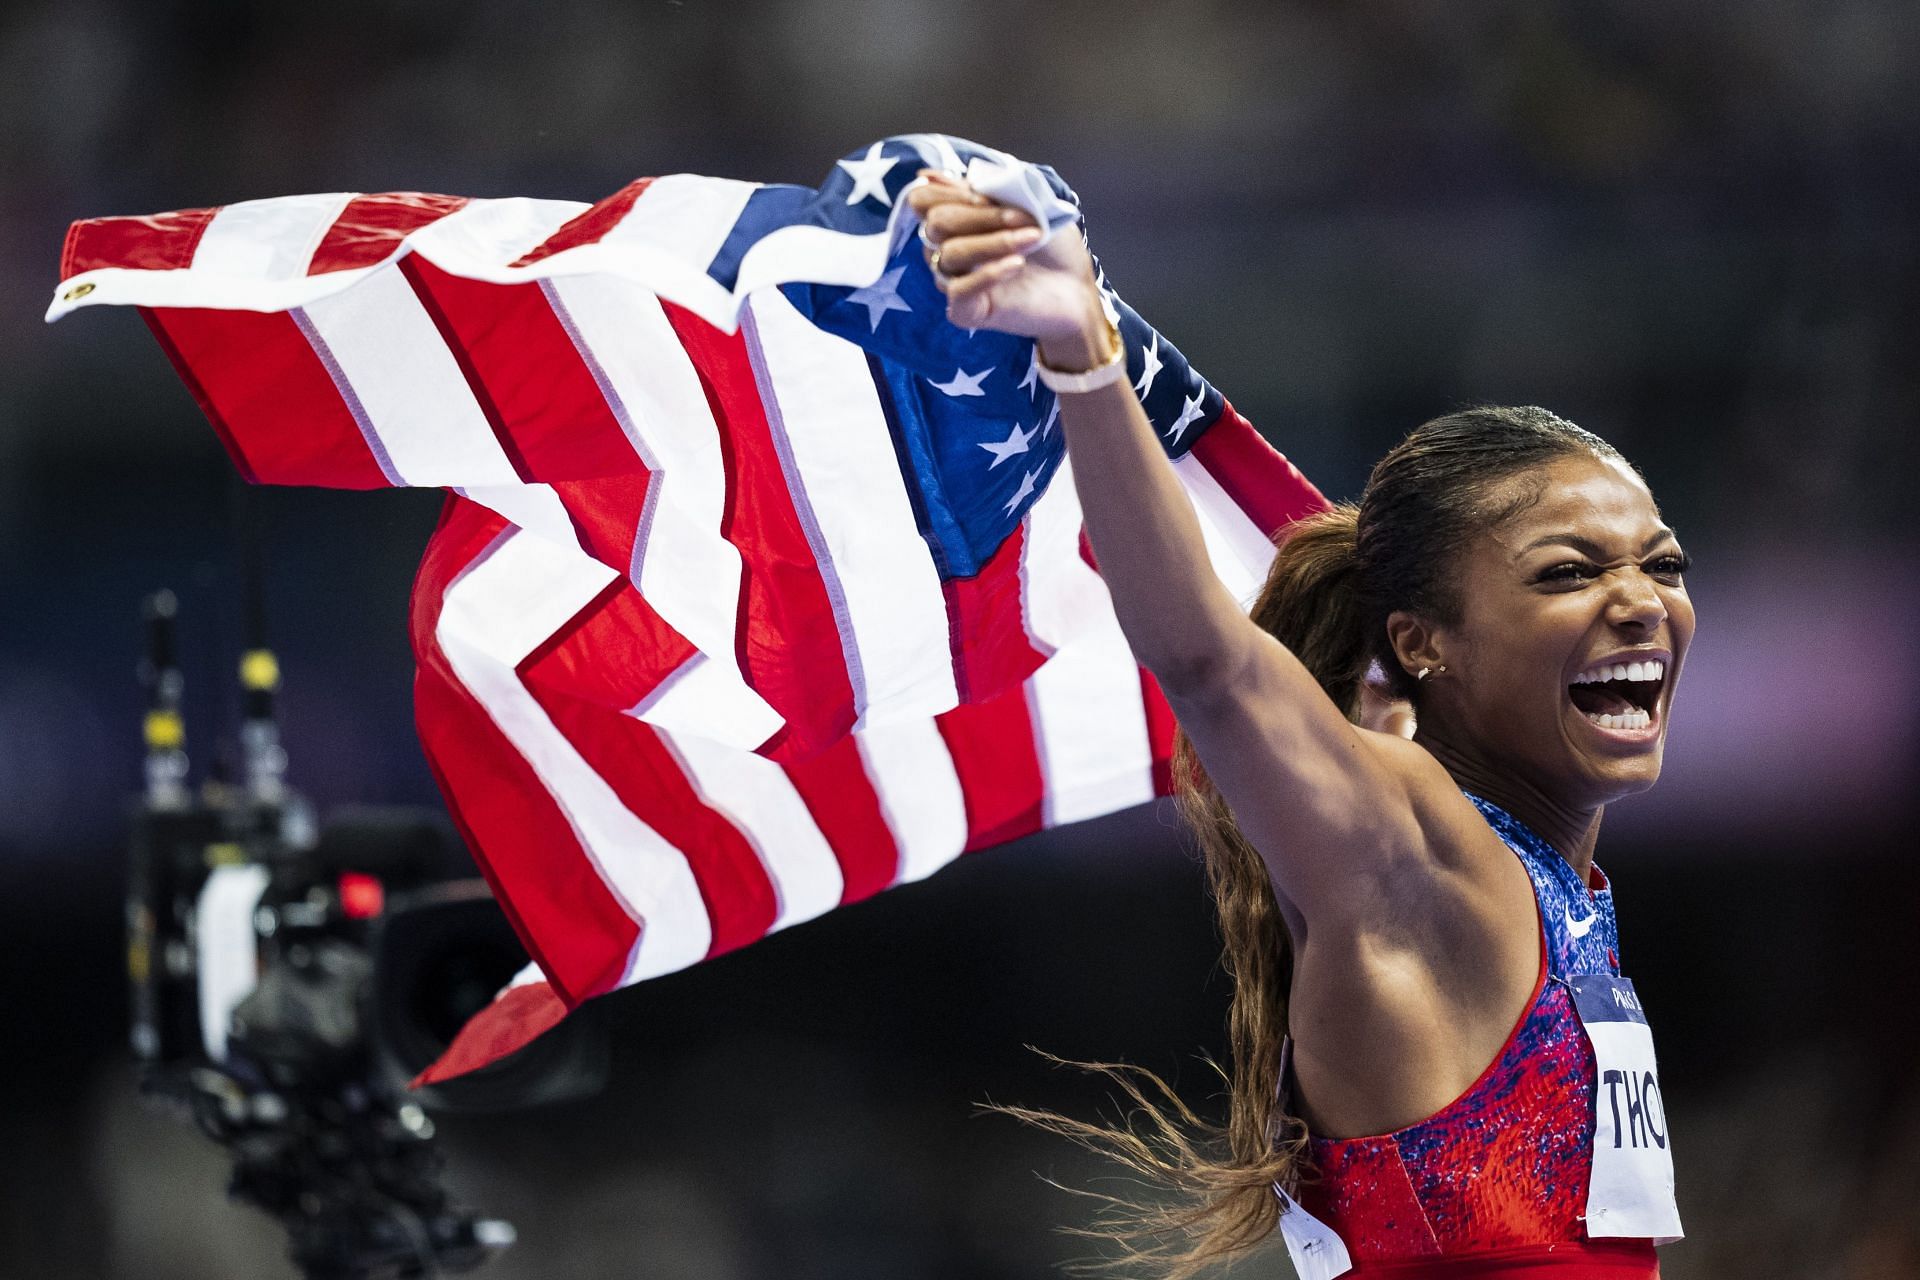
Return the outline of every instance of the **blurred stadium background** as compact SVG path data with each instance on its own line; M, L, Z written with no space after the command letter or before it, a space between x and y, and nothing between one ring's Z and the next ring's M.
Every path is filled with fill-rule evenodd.
M1540 402L1606 435L1642 466L1695 557L1700 627L1660 790L1609 815L1601 856L1620 884L1628 964L1658 1017L1689 1239L1663 1255L1669 1277L1920 1277L1920 962L1910 814L1920 753L1920 542L1912 527L1920 397L1920 27L1907 0L1658 4L1122 0L940 5L924 0L429 0L293 5L250 0L11 0L0 14L0 1144L0 1274L41 1279L291 1275L271 1224L222 1202L223 1158L194 1133L139 1109L125 1057L120 905L126 799L138 781L137 601L156 585L181 593L193 704L204 749L238 638L224 455L134 315L101 313L41 326L67 221L305 191L414 189L595 199L640 174L683 170L813 184L839 155L888 132L945 129L1054 164L1078 189L1116 285L1330 494L1356 494L1371 461L1412 424L1467 401ZM606 1097L515 1116L445 1120L455 1187L522 1230L494 1277L1033 1277L1085 1248L1051 1230L1087 1211L1033 1176L1094 1177L1073 1150L971 1110L987 1098L1093 1112L1101 1096L1023 1048L1153 1066L1205 1104L1226 999L1196 865L1169 812L1140 811L1000 850L717 963L614 997L619 1074ZM433 495L264 494L292 778L323 804L435 802L411 729L404 603ZM1287 1275L1277 1255L1243 1273Z

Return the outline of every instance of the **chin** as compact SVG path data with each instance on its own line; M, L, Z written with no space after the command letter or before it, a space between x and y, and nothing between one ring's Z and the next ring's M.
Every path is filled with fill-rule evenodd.
M1568 745L1571 758L1564 777L1582 802L1600 807L1650 790L1659 779L1664 764L1664 726L1656 726L1651 730L1605 730L1586 724L1584 732L1579 725Z
M1656 742L1644 751L1630 756L1595 759L1591 754L1584 755L1577 768L1582 777L1577 785L1587 792L1588 803L1605 805L1649 791L1658 782L1663 766L1663 743Z
M1660 763L1656 758L1651 768L1634 770L1625 774L1611 773L1603 779L1596 780L1605 794L1600 803L1608 804L1640 794L1652 789L1659 779Z

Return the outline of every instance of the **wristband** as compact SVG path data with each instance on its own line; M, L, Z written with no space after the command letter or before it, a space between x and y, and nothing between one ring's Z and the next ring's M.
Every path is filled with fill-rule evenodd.
M1036 354L1036 372L1040 383L1056 393L1085 393L1108 386L1124 377L1126 349L1118 328L1109 315L1107 319L1108 340L1111 350L1106 360L1085 371L1060 370L1049 365Z

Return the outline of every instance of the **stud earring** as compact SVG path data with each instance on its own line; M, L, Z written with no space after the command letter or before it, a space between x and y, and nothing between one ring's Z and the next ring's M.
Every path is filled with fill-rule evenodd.
M1448 669L1445 664L1441 664L1433 667L1422 667L1416 675L1416 681L1423 681L1431 674L1438 674L1445 673Z

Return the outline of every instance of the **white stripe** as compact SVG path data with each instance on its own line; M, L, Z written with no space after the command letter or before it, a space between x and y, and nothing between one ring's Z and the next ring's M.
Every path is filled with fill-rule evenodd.
M932 718L871 726L854 738L866 772L876 794L900 855L896 884L919 880L957 858L964 847L968 832L963 791L948 748Z
M743 566L737 549L720 535L726 500L726 482L718 428L698 374L655 296L627 281L605 276L560 278L550 286L579 342L592 351L613 411L651 472L648 519L637 540L630 575L657 613L712 660L701 674L703 695L712 700L704 734L744 750L756 747L780 727L784 719L747 685L738 668L735 632Z
M565 224L591 207L580 202L515 197L472 201L409 234L404 241L415 252L456 275L467 275L461 264L485 264L497 269L479 278L509 277L530 278L539 271L507 267L547 240Z
M801 276L812 282L858 286L869 284L887 269L891 245L889 232L855 235L810 225L791 225L771 231L754 243L741 258L736 278L736 292L745 297Z
M640 244L704 271L726 241L748 200L760 184L680 173L659 178L648 185L626 215L597 242L608 248Z
M663 732L661 737L704 802L731 820L756 850L771 879L780 907L769 933L818 916L838 905L845 885L837 857L782 767L751 752L725 747L693 734L676 735Z
M711 922L685 856L627 808L548 716L516 674L515 666L598 594L616 575L604 566L546 540L510 530L446 591L435 634L454 672L533 770L571 825L581 849L615 897L642 927L623 982L630 982L683 968L704 958L711 942Z
M1084 521L1072 478L1070 459L1064 459L1042 495L1029 510L1021 560L1023 614L1029 635L1045 650L1062 648L1079 637L1116 627L1110 594L1100 576L1082 559L1078 545Z
M1154 797L1151 748L1137 664L1116 623L1104 635L1082 637L1047 660L1026 682L1027 701L1044 782L1043 822L1048 827L1079 821L1148 801Z
M220 208L208 224L196 246L190 269L197 273L267 280L283 280L304 277L320 241L352 198L353 193L330 193L240 202Z
M850 673L857 669L858 723L916 718L950 709L957 703L944 594L930 551L918 531L865 354L855 345L815 327L778 291L756 294L748 308L768 384L761 389L777 434L782 432L794 466L788 480L803 520L810 520L822 571L852 633Z
M400 269L390 265L368 276L354 291L315 300L304 311L339 367L337 377L348 385L364 414L363 423L377 435L394 472L410 485L481 486L518 484L519 478L485 418L449 348Z
M1030 635L1055 651L1025 685L1044 782L1044 820L1047 827L1094 816L1152 798L1151 755L1136 663L1122 633L1105 583L1080 555L1081 512L1068 459L1032 510L1022 557L1023 603Z
M456 492L496 512L520 527L570 550L584 551L578 540L578 533L557 493L548 484L517 484L493 486L456 487Z
M1265 579L1275 552L1274 543L1225 491L1200 461L1188 453L1172 464L1195 509L1215 572L1243 608L1250 608Z
M743 682L734 666L697 652L626 713L661 729L702 735L734 749L750 751L771 737L784 721L760 696Z

